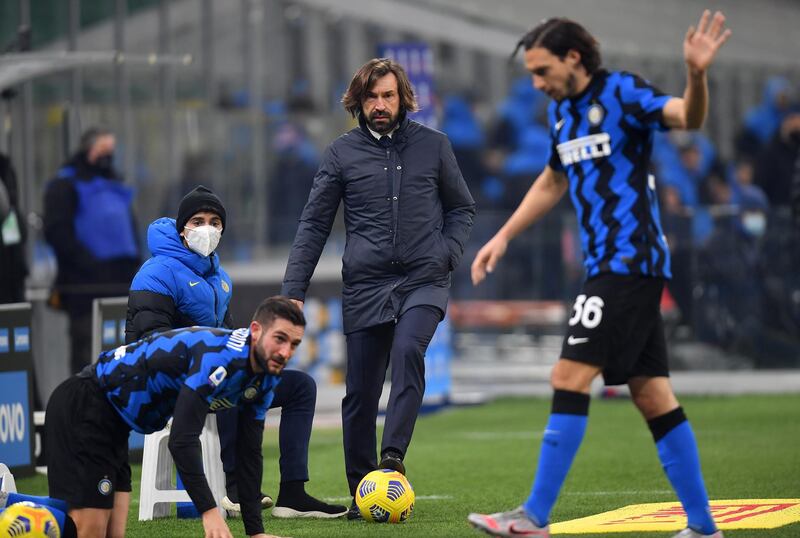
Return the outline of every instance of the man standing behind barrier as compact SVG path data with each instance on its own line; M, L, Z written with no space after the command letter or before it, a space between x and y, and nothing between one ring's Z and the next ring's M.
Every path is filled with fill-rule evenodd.
M682 43L688 82L682 99L665 95L633 73L603 71L597 41L580 24L558 17L542 22L521 39L526 67L532 74L533 85L553 98L549 111L552 146L549 164L534 183L511 218L478 253L472 265L472 280L477 286L504 256L509 241L552 209L568 189L577 212L588 279L575 303L561 354L550 378L554 391L550 418L545 430L535 480L528 500L515 510L488 515L470 514L469 523L493 536L549 536L548 524L552 508L586 431L592 380L602 372L606 385L628 383L635 404L651 429L663 467L687 514L689 527L675 536L684 538L721 537L711 514L694 435L670 385L665 335L659 308L664 280L670 277L670 257L659 219L655 182L648 170L655 129L698 129L706 118L708 97L706 72L731 30L724 30L724 15L705 11L696 29L691 26Z
M339 204L343 200L347 241L343 258L343 319L347 342L346 395L342 403L343 432L346 472L351 496L363 476L376 468L376 418L387 367L391 361L392 387L386 417L379 468L390 468L405 473L404 460L424 394L424 353L446 309L451 272L458 266L470 231L475 207L446 136L405 117L418 107L404 68L390 59L372 59L358 70L342 100L344 107L360 124L328 145L303 212L288 262L281 293L302 304L310 281L334 221ZM353 504L347 518L361 517Z
M260 303L248 328L234 330L194 327L154 334L136 342L100 354L97 364L91 365L56 388L48 404L46 424L49 496L66 501L80 537L124 536L130 499L131 481L127 442L130 429L147 434L163 429L172 416L169 449L191 499L201 514L206 538L226 538L233 537L216 506L203 470L200 437L207 414L222 409L238 410L236 474L245 529L249 536L264 537L259 490L262 478L262 439L266 410L282 406L297 395L291 393L280 396L275 389L280 386L281 373L304 336L305 318L295 304L283 297L272 297Z
M140 264L140 250L132 208L133 190L124 184L112 165L116 138L110 131L99 128L91 128L82 135L79 150L58 171L55 178L46 186L44 202L44 228L45 238L55 252L58 264L58 273L51 298L51 305L66 310L70 320L71 356L71 373L77 373L91 356L91 327L92 303L95 298L126 295L130 283Z

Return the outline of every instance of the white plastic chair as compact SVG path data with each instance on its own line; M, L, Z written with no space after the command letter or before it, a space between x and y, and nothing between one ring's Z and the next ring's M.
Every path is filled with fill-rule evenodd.
M13 493L17 493L15 482L13 475L5 464L0 463L0 492Z
M170 420L165 429L145 436L140 490L139 521L151 520L155 518L169 516L170 503L192 502L188 494L184 489L176 489L174 477L174 462L168 448L169 434L172 420ZM220 456L220 446L215 415L209 414L200 437L202 450L204 471L213 496L222 516L226 518L226 512L220 506L221 499L225 494L225 479Z

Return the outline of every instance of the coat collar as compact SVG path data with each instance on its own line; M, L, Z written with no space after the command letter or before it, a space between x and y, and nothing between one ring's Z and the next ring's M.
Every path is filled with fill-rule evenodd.
M393 145L398 148L405 144L407 137L407 129L411 121L407 116L406 111L401 112L397 127L393 133L392 137ZM367 125L363 115L359 114L359 128L363 135L375 145L379 145L378 140L374 138Z

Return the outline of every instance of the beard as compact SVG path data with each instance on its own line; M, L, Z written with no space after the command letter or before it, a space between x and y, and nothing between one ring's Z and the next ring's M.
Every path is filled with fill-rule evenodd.
M573 97L576 93L577 82L574 73L569 73L565 81L564 82L563 91L551 90L548 94L551 98L558 102L560 102L565 99Z
M565 93L564 98L568 98L573 96L576 94L576 90L577 84L575 75L572 73L570 73L566 81L565 86Z
M280 375L280 370L277 372L271 371L269 361L272 358L279 363L283 363L281 357L276 356L274 357L269 357L263 352L261 344L262 335L259 339L254 349L254 353L256 361L263 370L267 373L271 375Z
M399 117L399 113L393 117L389 112L373 112L367 119L366 121L369 128L381 135L391 132L395 127ZM378 124L376 120L388 120L389 121L384 121Z

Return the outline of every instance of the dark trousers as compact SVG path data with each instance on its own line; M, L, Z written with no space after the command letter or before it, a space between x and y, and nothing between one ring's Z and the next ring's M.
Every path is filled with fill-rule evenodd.
M312 377L303 372L295 370L285 370L281 376L281 381L274 391L274 397L270 408L281 407L281 420L279 432L280 467L281 482L294 481L308 481L308 451L316 400L316 385ZM221 456L228 486L234 485L238 409L235 408L217 413L217 422L221 448Z
M410 308L394 323L384 324L347 334L347 357L346 394L342 402L343 438L346 473L351 495L353 495L360 480L377 467L376 448L376 423L379 402L388 366L391 362L391 391L387 409L381 450L394 449L405 455L410 442L425 390L424 355L443 314L439 308L427 305Z

